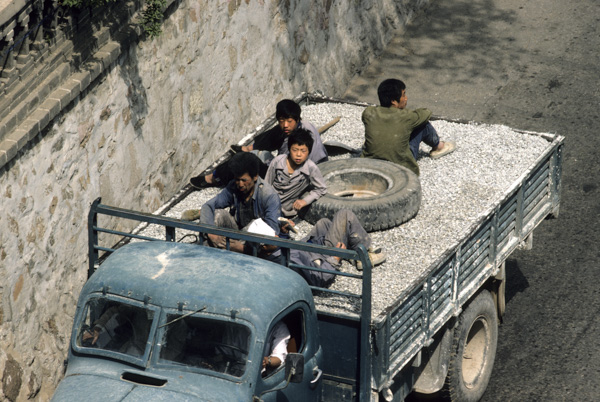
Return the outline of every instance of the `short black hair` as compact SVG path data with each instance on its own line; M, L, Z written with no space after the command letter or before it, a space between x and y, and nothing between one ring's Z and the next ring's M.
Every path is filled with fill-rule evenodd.
M402 91L406 89L406 86L403 81L396 79L387 79L380 83L378 90L378 95L381 106L385 107L389 107L392 105L392 101L399 101L402 95Z
M282 99L276 106L276 120L283 119L291 118L297 121L300 121L301 111L301 107L295 101L288 99Z
M306 145L310 154L311 151L314 143L314 140L311 134L308 130L302 128L298 128L291 133L287 138L288 150L291 150L291 146L295 144L300 145Z
M229 167L235 179L242 176L246 173L248 173L250 177L255 178L258 174L261 161L256 155L250 152L239 152L233 156L229 162Z

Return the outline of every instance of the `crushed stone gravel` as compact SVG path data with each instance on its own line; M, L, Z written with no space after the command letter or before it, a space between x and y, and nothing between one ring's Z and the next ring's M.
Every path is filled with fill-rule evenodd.
M418 161L421 173L422 202L418 215L407 223L388 230L371 233L373 244L380 247L387 256L387 261L373 269L372 286L373 290L372 317L376 317L397 300L401 292L413 284L445 252L470 233L478 219L498 203L501 199L550 145L550 141L535 133L520 132L505 126L450 122L445 120L432 120L441 140L451 140L456 142L457 148L455 152L436 160L429 159L427 146L422 144ZM303 106L301 117L319 127L341 115L340 121L323 134L323 141L337 140L354 148L361 148L364 140L364 128L360 117L364 107L341 103L317 103ZM166 216L177 218L187 209L199 209L202 204L217 194L220 189L208 188L190 194L166 212ZM361 309L356 300L342 296L316 295L315 300L319 309L350 313L357 313ZM360 281L344 277L338 277L330 289L358 294L362 291ZM313 226L302 220L298 225L299 234L294 237L300 240ZM157 237L165 236L159 228L151 225L144 229L142 234ZM351 264L344 262L341 270L353 273L357 272ZM178 232L178 239L186 234ZM347 154L335 158L348 158Z

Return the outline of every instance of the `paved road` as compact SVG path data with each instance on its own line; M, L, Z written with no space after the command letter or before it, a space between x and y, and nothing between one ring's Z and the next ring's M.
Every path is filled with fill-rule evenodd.
M600 177L600 6L598 0L580 0L573 2L561 0L437 0L403 32L399 32L380 59L376 60L351 83L345 97L377 102L376 87L381 80L396 76L407 82L409 107L429 107L435 115L491 123L499 123L526 130L558 133L566 137L561 208L559 219L544 221L534 233L533 250L516 252L508 262L507 311L499 333L499 344L493 376L483 401L525 401L600 400L600 190L598 184Z

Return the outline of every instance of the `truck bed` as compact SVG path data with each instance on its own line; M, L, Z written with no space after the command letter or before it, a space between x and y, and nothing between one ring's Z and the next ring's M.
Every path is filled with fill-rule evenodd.
M372 320L380 323L386 319L386 315L422 286L435 271L445 292L451 292L452 272L443 270L444 264L456 265L457 261L447 261L458 256L464 260L460 264L473 263L477 265L466 281L477 275L487 278L504 260L558 204L557 169L563 137L551 134L527 132L496 125L485 125L438 118L432 122L442 140L455 140L458 149L452 154L434 161L428 157L426 146L422 146L419 162L422 191L422 202L418 215L410 221L396 228L371 233L374 244L383 248L388 258L386 262L373 270ZM338 141L356 148L361 146L365 135L360 116L366 105L304 95L300 100L303 105L302 118L318 127L341 115L341 121L323 134L323 142ZM217 187L181 194L157 212L177 219L185 209L198 208L218 192ZM357 300L329 294L315 297L320 310L351 315L359 314L360 304ZM330 289L355 293L361 293L361 282L350 278L338 277ZM298 240L313 227L304 221L299 224ZM345 262L341 270L356 274L355 267ZM269 128L274 119L267 119L256 131ZM256 133L251 133L239 143L248 143ZM349 153L332 158L349 158ZM522 222L519 214L526 212ZM475 248L467 253L469 247Z

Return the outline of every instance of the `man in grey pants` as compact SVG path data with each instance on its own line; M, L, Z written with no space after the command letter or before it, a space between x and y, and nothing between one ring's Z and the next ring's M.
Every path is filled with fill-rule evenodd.
M371 238L364 229L353 212L347 209L340 209L334 216L332 221L326 218L319 219L307 237L301 240L313 244L354 250L362 243L368 250L369 257L373 266L383 263L386 258L382 250L371 247ZM292 249L290 253L290 263L334 271L340 271L341 258L312 252ZM328 287L334 282L335 275L324 272L314 271L306 270L297 270L311 286ZM362 269L361 262L357 262L357 269Z

